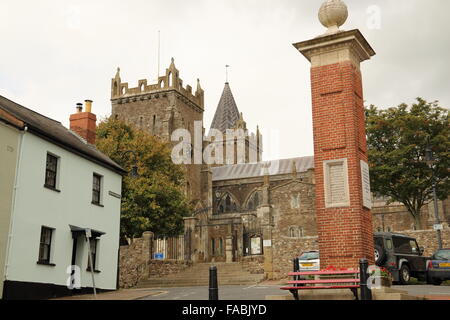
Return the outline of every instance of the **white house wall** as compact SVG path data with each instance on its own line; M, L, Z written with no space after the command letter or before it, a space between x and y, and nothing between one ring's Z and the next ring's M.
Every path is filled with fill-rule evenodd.
M2 297L5 266L9 231L11 220L11 215L13 194L16 169L19 145L20 135L19 131L0 122L0 300Z
M23 154L19 165L18 184L12 230L12 239L7 268L6 278L11 281L28 282L61 285L65 286L69 275L66 271L71 264L73 240L69 225L97 230L106 233L100 239L98 248L97 267L101 272L95 274L96 287L103 289L116 289L116 283L120 225L120 199L109 195L109 191L121 195L121 176L114 172L70 152L32 134L26 133L23 140ZM52 239L51 257L50 262L56 266L38 265L38 260L41 225L55 229ZM61 158L58 164L59 186L60 193L44 187L47 151ZM102 207L91 204L92 194L93 172L103 176L102 187ZM91 274L86 271L88 263L87 246L84 250L79 252L81 264L81 287L92 287Z

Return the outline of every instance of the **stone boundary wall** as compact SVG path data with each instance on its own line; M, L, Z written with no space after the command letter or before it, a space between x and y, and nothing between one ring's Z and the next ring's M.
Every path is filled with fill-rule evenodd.
M251 273L252 274L264 274L264 258L263 254L258 256L246 256L241 258L241 262L243 269Z
M437 232L433 230L412 230L408 231L403 231L398 233L407 235L416 238L418 243L419 247L424 247L425 250L424 255L426 256L430 256L437 251L438 247ZM448 227L441 231L442 236L443 248L450 248L450 228Z
M148 234L144 233L142 238L133 239L133 243L127 246L121 246L119 256L119 288L130 288L136 286L140 280L144 279L148 274L148 263L150 259L152 233Z
M192 266L194 262L190 261L166 260L149 260L148 267L149 271L148 276L150 278L156 278L173 274L178 273Z
M273 276L274 280L285 279L287 278L287 273L292 272L293 270L293 259L298 256L303 252L313 250L318 250L318 237L316 236L297 238L293 238L282 236L277 239L273 241L273 246L272 250L273 254Z
M129 246L120 246L119 271L119 288L131 288L136 286L141 280L163 276L179 272L193 265L191 261L163 260L152 260L151 258L153 235L151 232L145 232L141 238L132 239L134 240Z

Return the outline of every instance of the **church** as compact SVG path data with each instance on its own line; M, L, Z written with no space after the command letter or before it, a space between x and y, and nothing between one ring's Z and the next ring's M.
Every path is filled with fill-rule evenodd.
M267 278L272 279L281 277L292 269L292 259L304 251L318 249L315 200L314 156L263 162L262 136L258 127L256 133L249 133L244 118L233 96L230 83L226 82L209 131L217 130L223 133L226 138L222 141L224 149L234 148L234 155L238 154L238 140L227 141L227 130L242 129L246 134L242 141L245 151L244 161L238 161L237 157L223 164L187 164L185 193L197 209L185 219L185 248L188 259L197 262L240 262L256 273L264 273ZM189 85L184 85L173 58L171 64L155 83L150 84L145 80L139 80L136 88L122 81L119 68L111 83L112 117L130 123L170 143L172 134L176 129L186 129L193 135L196 122L202 121L205 108L204 92L198 80L195 90ZM399 202L387 205L385 199L373 198L373 231L402 231L413 230L414 223L406 209ZM423 217L425 225L432 229L434 218L434 213L431 205L425 207ZM450 221L450 204L448 200L440 203L441 221ZM202 142L203 150L208 146L208 142ZM203 136L207 130L202 128ZM256 154L252 161L251 154Z

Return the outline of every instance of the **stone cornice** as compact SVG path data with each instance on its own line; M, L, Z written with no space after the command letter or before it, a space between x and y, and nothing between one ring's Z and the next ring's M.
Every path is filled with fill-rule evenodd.
M373 49L358 29L347 31L345 31L330 35L318 37L313 39L293 44L294 47L298 50L311 62L312 62L313 57L335 51L338 51L344 49L350 49L354 56L361 62L369 59L376 54Z

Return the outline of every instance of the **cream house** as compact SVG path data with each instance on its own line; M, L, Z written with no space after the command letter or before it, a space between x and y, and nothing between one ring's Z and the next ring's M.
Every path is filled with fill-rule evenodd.
M80 105L79 112L71 116L71 131L57 122L0 96L0 285L0 295L5 299L38 299L60 296L82 291L92 290L92 277L88 255L90 247L95 285L100 290L116 290L120 224L121 188L123 169L95 148L95 115L90 112L91 101L87 101L87 112L82 112Z

